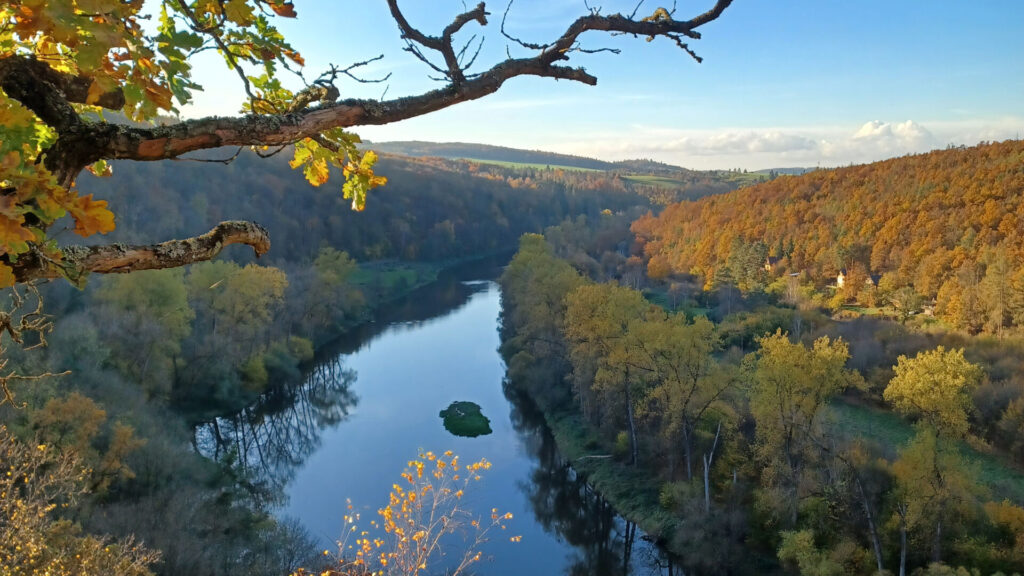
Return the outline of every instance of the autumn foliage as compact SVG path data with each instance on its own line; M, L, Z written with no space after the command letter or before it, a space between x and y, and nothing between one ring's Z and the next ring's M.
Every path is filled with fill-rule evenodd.
M451 450L440 454L425 452L420 454L418 459L409 461L401 482L392 484L388 504L377 511L378 519L369 520L364 530L361 516L350 503L344 519L344 533L339 541L335 567L322 573L327 576L385 575L390 576L415 576L431 572L441 565L452 576L467 573L470 566L479 562L483 555L479 548L487 539L488 532L494 529L506 530L506 521L512 518L512 513L499 513L495 507L487 519L479 518L461 504L463 496L491 465L486 459L464 465ZM445 558L443 548L452 534L464 534L469 542L460 555ZM520 536L510 536L511 542L519 542ZM295 576L307 574L300 570Z
M633 229L658 275L666 261L674 273L696 273L710 280L740 251L759 246L763 257L753 264L763 268L765 255L780 259L772 272L805 272L820 285L833 281L843 268L862 277L886 276L891 288L910 287L926 300L937 299L937 312L955 324L975 332L985 329L993 332L1024 323L1024 237L1019 233L1024 222L1024 141L1008 141L965 148L955 148L868 164L785 177L723 195L671 205L658 216L649 215L634 224Z

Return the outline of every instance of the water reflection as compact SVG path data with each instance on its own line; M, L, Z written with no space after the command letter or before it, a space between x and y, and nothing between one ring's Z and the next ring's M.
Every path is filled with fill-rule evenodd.
M315 363L307 369L301 383L281 382L271 387L251 405L235 414L197 425L194 430L194 443L201 454L231 467L259 505L270 506L283 504L284 488L308 457L320 447L323 431L344 421L359 401L352 389L357 377L356 372L344 367L344 357L360 350L385 333L420 329L427 324L440 320L464 306L474 294L487 290L490 282L478 278L496 278L511 255L504 254L472 262L443 271L436 281L380 308L372 322L358 326L319 351Z
M451 447L468 460L485 456L494 463L493 474L480 485L479 501L516 511L514 533L523 535L522 543L513 546L497 538L483 549L495 561L481 564L476 573L494 576L518 576L525 573L600 576L672 575L672 569L657 547L626 521L561 458L541 415L527 397L501 382L505 367L497 353L498 292L493 282L465 282L496 277L499 270L493 262L474 269L445 274L440 281L383 310L375 323L362 327L323 353L299 386L280 385L242 412L197 427L196 445L205 455L234 465L242 481L261 494L268 507L303 519L304 525L327 545L337 536L345 496L373 508L416 446ZM450 436L438 420L438 410L459 399L471 399L483 407L494 430L491 435L469 438ZM284 493L292 495L284 505Z
M514 429L521 437L529 455L537 463L527 479L518 483L519 488L529 501L537 521L544 531L556 536L573 547L571 562L564 573L571 576L625 576L631 574L673 574L672 562L657 547L646 541L637 542L638 531L635 524L622 519L607 501L584 480L559 453L553 437L544 420L543 416L528 397L506 381L502 386L510 405L510 416Z
M326 359L356 353L386 332L399 332L419 329L441 320L461 309L473 295L487 290L492 280L497 278L511 255L505 254L468 263L442 271L435 282L417 289L407 295L381 306L370 321L350 329L342 336L317 351L317 357Z
M280 502L285 485L292 479L295 471L320 446L322 431L337 425L348 417L359 400L351 388L356 379L356 372L344 366L343 357L337 356L330 360L317 362L306 374L304 381L299 386L278 386L261 396L254 404L231 416L218 418L197 427L195 431L196 445L202 454L217 461L230 464L260 504L269 505Z

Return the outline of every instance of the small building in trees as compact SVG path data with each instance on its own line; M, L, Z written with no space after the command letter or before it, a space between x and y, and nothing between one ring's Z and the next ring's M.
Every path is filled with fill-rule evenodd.
M767 256L764 266L764 270L769 273L772 272L776 265L779 263L780 259L779 257L771 256Z
M845 284L846 277L848 276L848 271L844 268L839 271L839 272L836 278L836 284L837 288L843 288Z

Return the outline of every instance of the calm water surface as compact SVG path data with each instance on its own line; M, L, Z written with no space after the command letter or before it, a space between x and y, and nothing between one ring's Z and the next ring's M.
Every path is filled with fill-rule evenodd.
M658 549L638 535L562 461L555 449L550 434L532 404L504 385L505 367L497 351L500 291L492 280L498 272L493 262L445 274L439 281L392 307L376 321L340 343L309 371L302 386L264 398L241 414L212 423L199 431L207 452L234 451L249 468L255 483L263 487L280 515L296 518L329 549L340 536L348 499L362 513L365 525L387 501L389 491L410 459L422 451L454 451L464 463L486 457L493 465L465 496L462 503L486 517L493 506L514 513L506 532L493 532L483 550L486 559L475 567L476 574L497 576L563 574L583 575L668 574ZM455 437L444 429L438 412L459 399L479 403L494 433L474 438ZM522 535L519 543L508 542L511 535Z

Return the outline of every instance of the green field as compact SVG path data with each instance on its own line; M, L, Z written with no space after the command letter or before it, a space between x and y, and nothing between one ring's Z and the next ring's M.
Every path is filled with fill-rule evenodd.
M835 422L834 429L842 431L842 435L848 438L859 437L876 444L890 452L889 456L894 456L897 450L907 444L915 433L913 426L895 413L878 409L839 401L831 404L829 408ZM961 450L967 461L977 474L979 481L991 491L990 498L994 500L1009 499L1019 505L1024 503L1024 472L1012 466L997 455L982 452L963 442Z
M389 297L394 297L420 286L428 284L436 280L442 266L435 263L403 262L398 261L378 261L366 263L360 263L356 271L352 274L351 283L368 294L376 290Z
M723 177L724 181L737 183L743 186L755 184L768 180L768 173L762 172L739 172L719 171L719 176Z
M550 170L558 169L572 171L599 172L600 170L589 168L585 168L572 166L536 163L513 162L464 157L458 159L462 160L484 164L490 164L510 168L518 168L522 169L526 168L539 170L552 169Z
M676 179L662 176L633 174L623 177L623 179L636 184L656 186L672 189L680 188L686 184Z

